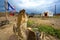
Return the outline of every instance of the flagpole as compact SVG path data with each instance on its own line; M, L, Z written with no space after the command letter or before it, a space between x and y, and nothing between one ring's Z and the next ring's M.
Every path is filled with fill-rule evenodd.
M5 0L5 12L6 20L8 20L8 13L7 15L8 9L7 11L8 7L8 0Z

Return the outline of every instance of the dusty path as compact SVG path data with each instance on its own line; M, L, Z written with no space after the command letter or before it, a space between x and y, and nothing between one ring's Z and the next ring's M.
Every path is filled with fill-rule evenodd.
M14 19L16 18L12 17L9 17L10 24L5 25L1 27L0 28L0 40L17 40L16 37L13 32L13 27Z
M0 29L0 40L7 40L8 38L12 33L11 30L12 32L11 28L12 29L11 27L7 27L4 29Z

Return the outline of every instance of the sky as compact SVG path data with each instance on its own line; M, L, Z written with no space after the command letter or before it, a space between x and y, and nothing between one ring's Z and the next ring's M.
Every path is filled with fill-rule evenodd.
M4 0L0 0L0 12L1 12L5 11L4 6Z
M45 11L50 11L54 13L55 9L55 4L56 6L56 12L59 13L60 13L60 0L8 0L8 1L16 10L18 12L23 9L27 10L26 11L26 12L31 13L41 13ZM0 11L4 11L5 10L4 7L4 0L0 0Z

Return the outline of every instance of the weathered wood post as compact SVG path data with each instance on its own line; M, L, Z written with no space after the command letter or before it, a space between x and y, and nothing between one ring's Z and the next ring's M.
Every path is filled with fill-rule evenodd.
M17 18L17 27L16 28L18 36L18 40L27 40L26 29L27 31L27 19L28 19L24 9L20 11Z
M6 12L8 12L7 8L8 10L8 0L5 0L5 16L7 21L8 19L8 13Z

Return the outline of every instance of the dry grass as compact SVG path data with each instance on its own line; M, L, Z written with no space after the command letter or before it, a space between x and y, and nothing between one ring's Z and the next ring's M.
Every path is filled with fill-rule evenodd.
M52 26L55 28L60 29L60 18L29 18L29 20L31 20L39 24L51 25Z

